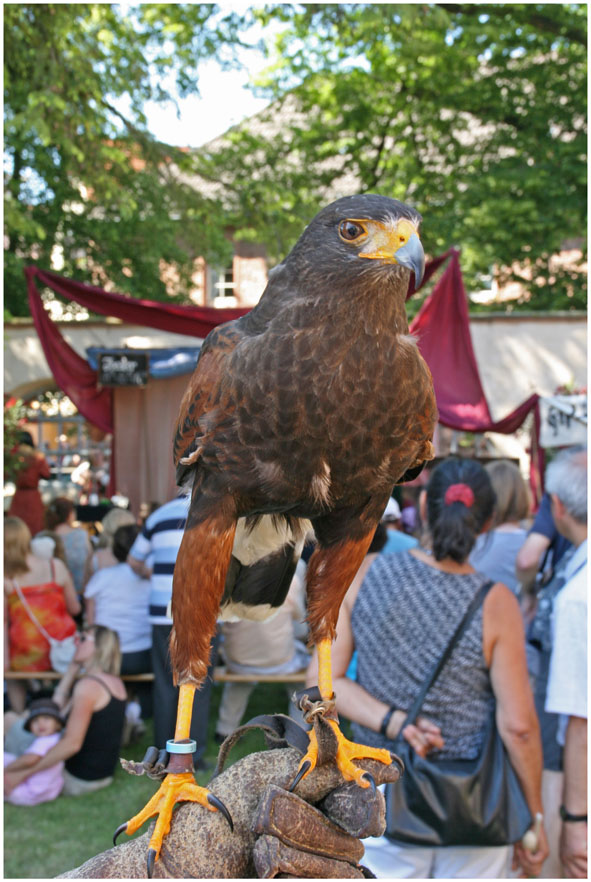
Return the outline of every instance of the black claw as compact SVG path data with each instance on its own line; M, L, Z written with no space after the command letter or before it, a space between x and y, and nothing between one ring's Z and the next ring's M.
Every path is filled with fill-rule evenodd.
M221 800L216 796L212 793L210 791L207 795L207 802L214 807L223 814L227 821L230 827L232 833L234 829L233 821L231 816L227 808Z
M363 776L362 777L368 780L370 786L374 795L375 795L376 791L376 784L374 779L372 775L366 772L365 772Z
M118 837L121 833L126 831L127 827L127 822L126 822L122 824L115 830L115 831L113 835L113 845L116 846L117 844L117 839Z
M156 855L156 849L150 848L147 855L147 877L152 878L155 863Z
M288 787L289 792L293 792L306 773L308 772L311 767L311 762L307 759L301 766L292 783L289 788Z
M404 768L404 763L400 757L391 751L390 750L391 763L396 765L401 775L404 774L405 766Z

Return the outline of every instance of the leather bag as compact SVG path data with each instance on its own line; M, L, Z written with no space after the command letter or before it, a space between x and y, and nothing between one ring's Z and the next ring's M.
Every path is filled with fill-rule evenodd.
M429 847L457 845L490 846L506 845L520 840L532 823L532 817L516 775L497 729L494 712L488 726L480 755L474 760L436 760L419 756L400 734L395 742L395 751L404 762L405 770L400 782L386 786L386 836L394 841ZM477 593L439 660L424 682L400 731L415 721L427 693L439 675L454 648L494 582L488 581Z

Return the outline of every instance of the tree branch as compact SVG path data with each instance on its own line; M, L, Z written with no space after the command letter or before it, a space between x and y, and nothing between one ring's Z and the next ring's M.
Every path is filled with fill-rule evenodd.
M368 189L370 190L378 184L379 179L378 170L384 150L391 120L389 120L382 132L381 139L376 152L375 160L371 169L371 182Z
M513 7L511 13L515 17L521 16L524 22L541 30L558 36L562 36L585 47L587 46L587 33L582 29L561 24L531 7L522 11ZM501 7L497 6L473 4L457 4L437 3L438 7L452 14L460 14L470 16L479 16L485 14L492 17L500 15Z
M148 131L141 129L133 123L119 110L104 98L102 98L101 103L105 109L112 113L120 119L128 130L131 135L146 147L160 155L184 157L185 155L179 148L173 145L169 145L159 141L151 135Z

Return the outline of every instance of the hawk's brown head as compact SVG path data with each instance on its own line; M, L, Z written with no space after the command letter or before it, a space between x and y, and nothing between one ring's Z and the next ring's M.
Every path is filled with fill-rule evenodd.
M313 253L316 260L321 254L324 271L327 275L346 265L348 274L356 269L365 276L368 263L375 261L379 267L403 267L415 272L415 286L419 287L424 272L425 258L418 231L422 218L418 212L398 200L374 194L366 194L339 199L319 212L306 229L287 259L303 262Z

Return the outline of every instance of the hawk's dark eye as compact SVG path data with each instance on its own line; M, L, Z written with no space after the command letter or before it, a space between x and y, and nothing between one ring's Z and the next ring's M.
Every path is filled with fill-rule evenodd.
M348 220L344 220L339 226L339 234L341 238L347 241L353 241L365 235L366 231L362 225L356 222Z

